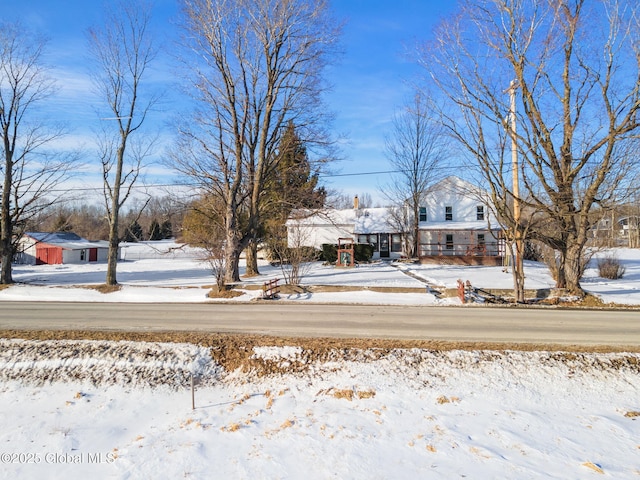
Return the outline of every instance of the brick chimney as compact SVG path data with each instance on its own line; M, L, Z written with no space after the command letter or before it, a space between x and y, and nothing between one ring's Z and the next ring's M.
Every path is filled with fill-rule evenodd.
M359 200L357 194L354 198L353 204L353 208L356 210L360 209L359 208Z

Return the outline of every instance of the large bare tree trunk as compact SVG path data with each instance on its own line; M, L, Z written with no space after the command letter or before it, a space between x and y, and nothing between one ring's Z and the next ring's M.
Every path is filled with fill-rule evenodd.
M258 262L258 246L256 241L252 240L249 244L245 251L246 271L246 276L255 276L259 275Z
M513 266L512 270L514 286L514 294L516 303L525 303L525 278L523 264L524 249L523 247L524 243L521 241L514 241L512 244L512 250Z
M232 203L226 206L225 225L226 234L225 239L224 251L225 261L225 283L232 283L240 281L239 268L239 261L242 248L236 224L237 220L237 206Z
M119 232L119 216L120 210L119 206L120 198L120 190L122 169L120 166L117 170L112 191L111 205L109 219L109 238L108 242L109 246L108 253L107 262L106 285L112 286L117 284L117 268L119 245L120 241ZM118 165L123 165L123 159L118 159Z
M10 195L12 183L12 176L9 172L13 171L12 153L7 144L7 136L5 133L5 173L3 185L0 225L1 230L0 243L0 258L1 264L0 283L5 284L13 283L12 274L12 255L13 251L12 244L12 237L13 231L11 217L11 210Z

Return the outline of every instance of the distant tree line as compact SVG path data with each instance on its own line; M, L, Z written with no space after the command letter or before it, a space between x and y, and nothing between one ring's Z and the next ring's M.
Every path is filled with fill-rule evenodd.
M168 196L162 197L153 197L144 205L133 203L131 208L122 214L118 233L119 241L132 242L176 238L181 236L185 207L182 202ZM72 232L90 240L109 240L109 224L105 206L75 203L67 203L58 205L42 211L41 215L30 220L27 225L26 231L62 232Z

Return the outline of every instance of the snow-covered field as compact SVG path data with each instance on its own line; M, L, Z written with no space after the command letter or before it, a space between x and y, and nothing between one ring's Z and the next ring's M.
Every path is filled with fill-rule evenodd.
M338 352L332 358L307 363L300 347L254 347L253 358L275 363L285 370L290 363L306 363L302 372L260 376L253 372L223 372L202 349L193 345L82 341L35 342L8 340L1 341L0 452L2 478L38 479L47 478L159 478L308 479L347 478L359 479L488 478L529 479L638 478L640 474L640 354L566 354L543 352L481 352L409 350ZM202 383L195 390L195 411L192 407L189 373L199 374Z
M128 244L124 249L125 261L118 264L118 281L123 287L121 291L105 294L79 287L85 285L105 283L106 264L15 266L14 277L16 284L0 292L0 301L17 300L87 301L106 302L205 302L208 288L215 283L208 264L198 260L199 253L193 249L177 249L175 244L167 241L136 244ZM457 280L470 281L476 288L513 289L512 274L501 267L477 267L376 263L349 269L325 266L318 262L309 266L302 283L308 285L327 285L425 288L425 283L406 274L416 275L433 286L455 288ZM640 304L640 249L617 249L613 252L627 270L624 277L618 280L608 280L598 277L595 258L586 272L582 282L584 289L602 298L605 303ZM310 293L303 295L282 295L282 300L295 301L395 304L434 304L442 301L426 293L426 288L424 293L382 293L366 290L355 292ZM545 265L534 262L525 262L525 288L534 290L551 288L554 284ZM260 266L261 276L242 279L244 284L262 285L265 281L282 276L281 270L266 263ZM260 289L244 290L244 296L236 297L234 301L247 301L260 295ZM454 299L445 299L445 303L458 302Z
M0 339L0 479L99 478L131 479L168 478L299 479L418 479L429 478L529 479L640 478L640 353L595 353L339 349L322 358L299 346L251 346L249 368L225 370L204 347L188 344L62 340L42 341ZM79 287L104 282L104 265L16 267L15 278L20 283L0 292L0 300L203 301L213 277L191 252L178 252L169 258L140 251L134 260L134 247L117 271L123 291L105 295ZM423 287L423 283L385 263L345 270L317 265L310 271L305 283L329 285ZM589 269L582 285L609 302L640 304L640 251L621 250L616 253L628 270L623 280L601 280L594 269ZM453 287L459 277L483 288L511 288L511 276L498 268L470 267L402 266L433 284ZM412 303L435 303L434 297L425 293L391 294L362 291L341 298L334 293L288 298L292 300ZM527 288L548 288L553 284L542 265L526 264ZM275 267L263 266L261 276L249 281L259 284L280 274ZM192 410L191 373L198 378ZM242 299L249 300L258 292L248 289ZM255 362L273 367L260 370Z

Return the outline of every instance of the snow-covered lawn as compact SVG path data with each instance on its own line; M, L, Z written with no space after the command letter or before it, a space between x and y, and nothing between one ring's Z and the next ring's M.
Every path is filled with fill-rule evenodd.
M640 353L522 352L340 349L321 359L299 345L251 347L252 361L276 366L275 373L263 376L257 368L226 370L212 359L208 348L189 344L92 341L33 341L0 339L0 479L99 478L130 479L165 478L301 479L414 479L487 478L528 479L640 478ZM0 292L0 300L38 300L144 302L203 302L214 277L193 251L169 250L174 244L131 245L117 271L122 291L105 295L81 286L104 283L105 265L16 267L13 275L18 283ZM438 286L455 287L458 277L482 288L511 288L511 275L498 267L456 267L376 264L345 270L314 263L304 280L309 285L375 286L424 288L424 284L403 270ZM621 249L615 252L627 269L624 278L614 281L600 279L594 266L588 269L582 285L608 302L640 304L640 250ZM434 304L435 296L425 293L382 293L368 290L282 296L291 301ZM542 289L554 286L544 265L527 262L525 288ZM259 285L282 274L278 268L263 264L260 276L242 281ZM192 411L190 382L192 372L199 379ZM260 291L247 289L239 301L251 300Z
M102 294L78 286L104 283L106 268L104 264L26 266L15 265L14 278L17 284L0 292L0 300L47 300L119 302L205 302L208 288L215 283L208 264L199 260L197 249L180 248L171 241L127 244L124 249L125 260L118 265L118 282L124 287L118 292ZM409 275L413 274L434 286L455 288L457 280L470 281L474 286L486 289L513 289L512 274L501 267L476 267L404 264L382 262L351 268L338 268L317 262L309 266L302 283L306 285L336 285L356 287L403 287L423 289L425 284ZM615 249L614 253L627 270L624 277L618 280L606 280L598 276L596 257L586 271L582 284L586 290L601 297L605 303L640 304L640 249ZM283 295L282 300L323 302L417 304L433 304L442 301L427 293L391 294L364 290L359 292L321 292L302 295ZM525 288L534 290L551 288L554 284L545 265L534 262L525 262ZM261 276L241 279L245 285L260 285L267 280L283 276L280 269L264 262L260 267ZM244 296L236 297L235 301L247 301L260 295L260 290L245 290ZM458 302L454 299L445 299L445 303Z

